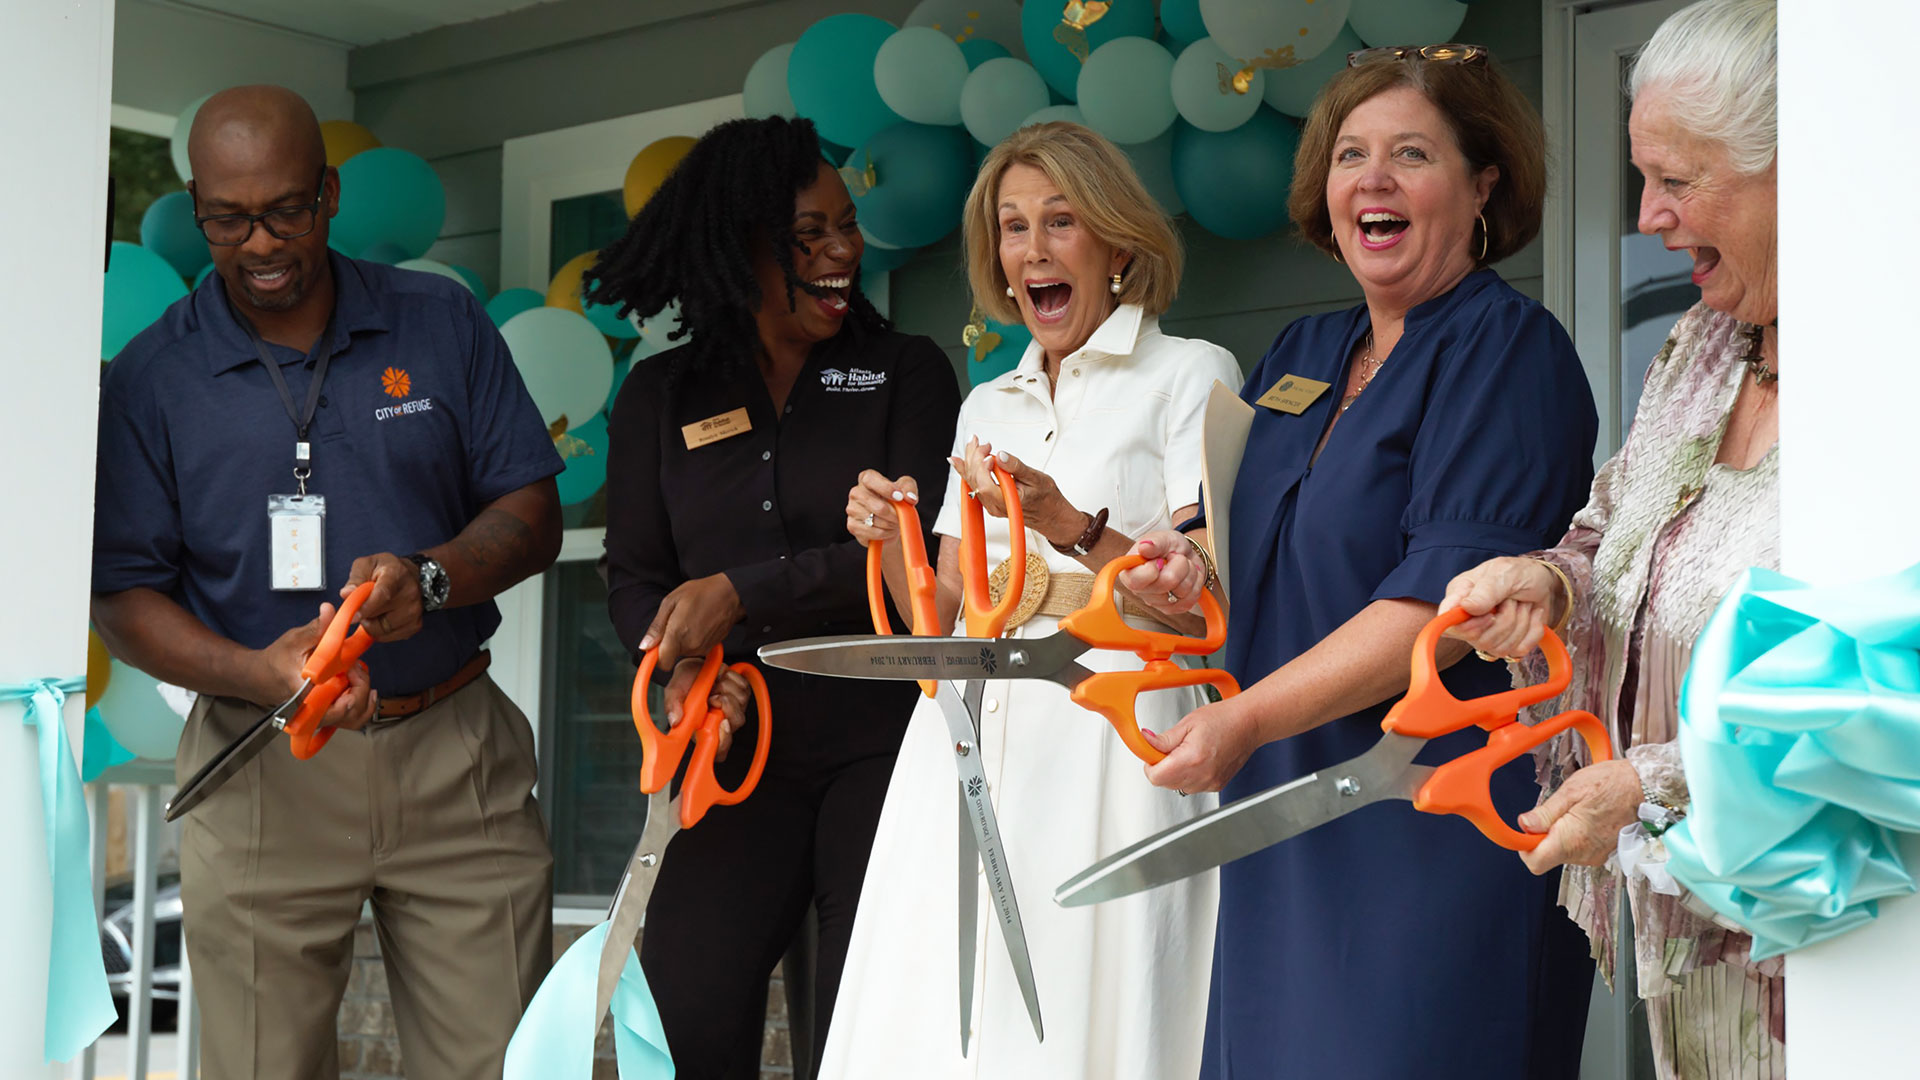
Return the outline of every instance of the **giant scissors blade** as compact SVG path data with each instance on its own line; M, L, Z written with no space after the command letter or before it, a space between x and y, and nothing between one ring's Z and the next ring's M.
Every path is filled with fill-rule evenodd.
M1269 847L1369 804L1395 798L1411 800L1434 769L1410 764L1427 740L1389 733L1367 752L1348 761L1240 799L1151 836L1097 862L1056 888L1054 899L1064 907L1084 906L1118 898L1183 879Z

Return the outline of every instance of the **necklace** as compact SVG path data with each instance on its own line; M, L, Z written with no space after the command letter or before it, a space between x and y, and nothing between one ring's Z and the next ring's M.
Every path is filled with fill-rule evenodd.
M1746 331L1750 346L1749 354L1741 358L1755 381L1756 385L1764 385L1777 382L1779 374L1764 360L1762 347L1764 327L1755 324Z
M1362 369L1359 385L1343 398L1340 408L1341 415L1348 410L1370 383L1383 364L1383 360L1373 355L1373 333L1369 330L1360 364Z

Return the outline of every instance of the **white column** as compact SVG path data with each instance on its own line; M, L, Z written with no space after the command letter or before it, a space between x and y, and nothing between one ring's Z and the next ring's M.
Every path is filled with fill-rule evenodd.
M1920 281L1920 219L1904 212L1876 212L1904 205L1920 172L1920 143L1914 140L1912 64L1864 58L1920 39L1920 6L1905 0L1869 0L1838 6L1819 0L1782 0L1780 7L1780 239L1783 570L1819 584L1887 574L1920 561L1920 420L1920 354L1910 332ZM1878 922L1787 957L1787 1043L1792 1076L1799 1080L1912 1075L1920 1054L1912 1005L1920 999L1920 897L1883 903ZM1905 847L1908 869L1920 872L1920 842Z
M6 167L0 169L0 322L7 344L0 357L0 563L6 570L6 605L0 620L0 683L84 674L102 289L113 0L0 4L0 101L9 102L3 122ZM36 734L22 723L19 704L0 705L0 865L8 868L0 895L0 999L0 1076L32 1079L59 1075L42 1061L51 911ZM83 702L74 694L65 718L76 757L81 744Z

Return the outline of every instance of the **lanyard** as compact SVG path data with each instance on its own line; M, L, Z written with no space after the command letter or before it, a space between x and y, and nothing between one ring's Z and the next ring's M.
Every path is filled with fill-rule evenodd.
M306 482L311 474L311 454L308 432L320 399L324 380L331 359L333 322L330 318L321 338L316 357L314 374L309 387L303 411L297 411L292 395L278 363L251 322L235 311L235 318L246 331L271 379L296 430L295 461L294 472L300 496L306 495Z

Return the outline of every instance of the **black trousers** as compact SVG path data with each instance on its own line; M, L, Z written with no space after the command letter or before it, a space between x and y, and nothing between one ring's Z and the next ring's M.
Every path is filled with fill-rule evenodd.
M639 956L659 1008L677 1075L685 1080L757 1080L760 1069L769 975L792 942L810 905L818 910L818 941L814 1001L813 1054L823 1052L874 834L904 727L904 709L887 721L841 718L839 735L866 726L856 738L874 750L841 761L821 760L835 732L784 725L776 703L776 732L767 770L755 792L740 805L715 807L696 827L678 832L668 846L647 909ZM757 731L741 732L719 775L729 788L743 778Z

